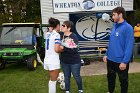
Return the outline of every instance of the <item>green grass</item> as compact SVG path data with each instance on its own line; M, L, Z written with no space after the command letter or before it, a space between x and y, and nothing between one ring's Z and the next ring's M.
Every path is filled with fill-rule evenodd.
M0 93L48 93L48 73L45 71L43 69L40 65L37 69L38 70L32 71L28 71L25 64L9 64L11 65L7 65L6 69L0 71ZM83 87L85 92L83 93L106 93L107 91L107 82L106 75L102 75L98 76L91 76L83 77ZM136 73L138 74L130 74L129 77L129 93L140 93L140 73ZM72 77L71 88L71 93L77 93L77 87L75 82L73 78ZM117 77L117 82L116 86L115 93L120 93L120 89L118 79ZM64 91L60 90L59 85L57 85L57 93L65 93Z
M136 58L135 57L134 62L140 62L140 58Z

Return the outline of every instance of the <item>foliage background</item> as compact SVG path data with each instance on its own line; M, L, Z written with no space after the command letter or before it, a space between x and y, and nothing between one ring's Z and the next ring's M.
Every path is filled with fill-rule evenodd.
M41 13L40 4L40 0L0 0L0 24L10 22L14 23L12 22L41 22ZM132 24L133 26L137 24L136 23L140 21L140 0L134 0L134 12L129 12L128 15L128 22Z

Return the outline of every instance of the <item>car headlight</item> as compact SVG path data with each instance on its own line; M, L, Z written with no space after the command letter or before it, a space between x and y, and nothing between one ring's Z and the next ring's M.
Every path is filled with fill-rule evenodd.
M21 56L23 54L20 52L17 52L13 53L3 53L3 56Z
M18 52L18 55L21 56L23 54L20 52Z
M3 53L3 56L7 56L7 53Z
M13 53L13 56L21 56L23 54L20 52L17 52Z

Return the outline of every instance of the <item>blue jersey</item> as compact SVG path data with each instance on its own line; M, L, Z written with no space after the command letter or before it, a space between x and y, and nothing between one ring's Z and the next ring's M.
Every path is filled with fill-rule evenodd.
M118 63L124 63L128 64L126 63L130 62L130 60L132 56L133 49L134 39L134 32L132 26L125 21L121 23L115 23L112 29L109 42L108 47L106 54L107 58L112 61Z

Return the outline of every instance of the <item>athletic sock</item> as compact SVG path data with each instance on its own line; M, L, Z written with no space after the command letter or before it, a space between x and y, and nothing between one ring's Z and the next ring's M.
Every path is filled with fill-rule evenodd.
M53 81L49 80L49 87L48 85L49 89L49 93L56 93L56 81Z

